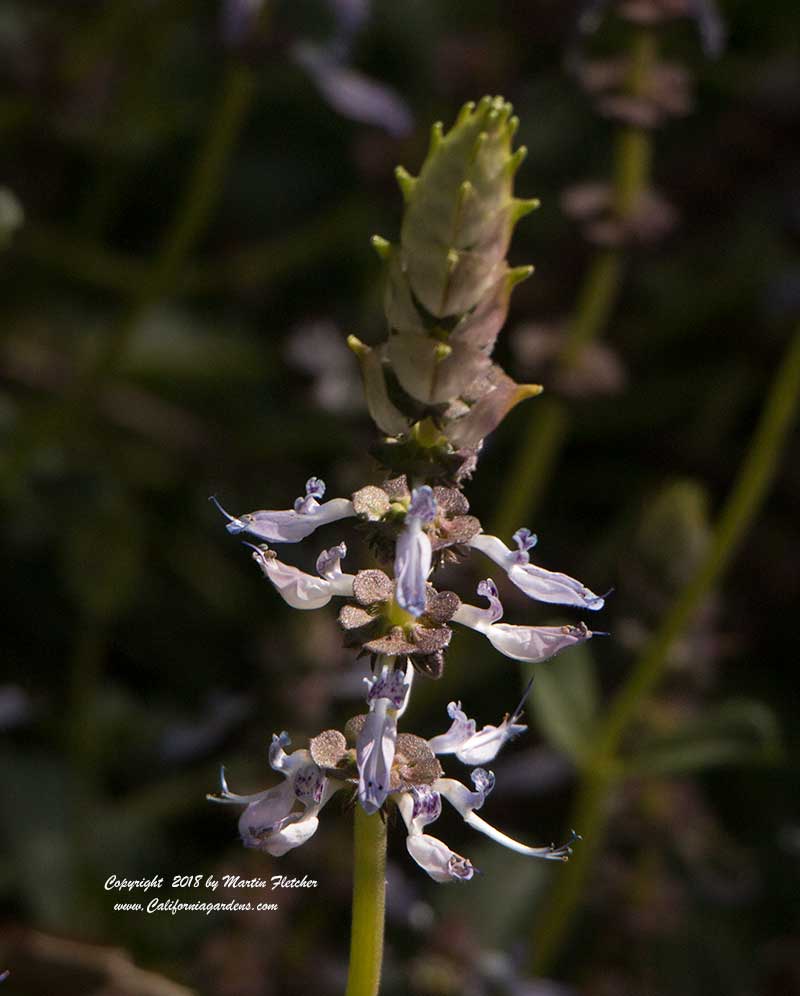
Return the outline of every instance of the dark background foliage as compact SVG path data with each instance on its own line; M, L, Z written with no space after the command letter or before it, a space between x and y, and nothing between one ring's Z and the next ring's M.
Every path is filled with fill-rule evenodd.
M96 945L123 948L138 965L200 993L243 996L342 991L348 939L350 816L334 801L311 843L278 861L240 848L231 811L207 805L222 760L241 792L270 785L264 749L272 732L288 728L296 743L360 710L360 677L329 610L293 613L260 578L205 499L216 492L232 510L287 507L311 473L325 478L331 495L347 494L379 473L366 453L374 439L344 334L383 338L379 267L369 235L397 236L401 207L392 167L419 168L432 120L452 121L462 101L500 92L514 103L529 152L517 188L544 205L516 230L511 263L535 262L538 273L517 290L498 358L518 380L548 378L531 359L544 324L553 332L571 311L594 252L560 206L566 187L610 176L615 124L599 114L564 63L574 44L579 5L545 0L267 1L256 24L251 3L176 0L7 1L0 12L2 179L26 213L1 258L0 404L4 638L0 699L0 916L10 993L173 992ZM799 21L795 2L724 2L728 46L716 61L704 58L696 22L681 18L660 31L662 50L694 74L693 107L654 133L653 181L679 219L664 239L628 252L623 290L584 380L568 397L571 427L533 520L544 565L615 590L602 619L613 635L544 666L531 711L531 731L499 760L490 819L531 842L563 837L575 778L568 746L587 731L557 685L581 697L595 681L600 704L627 676L643 640L701 557L800 309ZM723 582L672 651L666 678L644 715L640 732L670 736L613 797L609 839L584 886L566 947L539 982L527 970L532 931L549 917L548 889L561 872L490 846L448 817L440 833L485 873L467 886L434 886L406 856L399 827L391 838L386 994L785 994L800 989L796 900L800 890L793 614L798 598L798 444L794 436L771 494ZM105 878L198 874L311 875L319 888L278 892L279 913L149 915L115 912ZM461 698L480 722L495 722L516 700L523 675L476 636L459 633L446 677L416 698L408 725L426 737L442 731L447 698ZM486 446L468 497L487 525L516 481L511 471L540 401L516 409ZM612 15L584 47L605 54L623 51L632 29ZM715 709L733 697L747 735L734 737ZM509 619L545 622L556 617L517 602L509 594ZM307 567L336 527L292 561ZM451 582L465 594L476 581L464 568ZM169 897L217 898L197 889Z

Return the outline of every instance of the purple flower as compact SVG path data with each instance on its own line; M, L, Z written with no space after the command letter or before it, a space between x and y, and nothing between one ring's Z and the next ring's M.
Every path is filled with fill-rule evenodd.
M532 684L531 680L519 705L512 715L507 714L499 726L487 725L477 732L475 720L469 719L461 709L461 702L450 702L447 708L448 714L453 721L449 731L429 740L427 745L437 754L453 754L463 763L469 765L482 765L490 763L508 741L526 731L528 726L517 722L522 713L522 707Z
M384 803L389 793L397 736L397 724L398 710L402 710L410 687L402 671L391 669L385 665L380 676L366 680L369 686L367 700L370 710L357 738L356 757L359 777L358 792L362 807L369 814L376 812Z
M269 765L284 776L284 782L268 790L251 795L236 795L229 790L223 768L220 775L221 791L219 795L206 797L212 802L246 806L239 820L239 832L245 846L263 851L277 857L306 842L318 830L318 813L341 785L326 778L322 770L314 762L308 750L297 750L288 755L283 749L291 743L286 732L273 736L269 751ZM298 803L302 806L302 811L296 809Z
M506 656L523 662L534 663L544 661L570 646L583 642L598 634L591 632L585 624L542 627L512 625L497 622L503 612L494 583L489 579L479 585L477 591L489 599L490 605L488 609L462 604L453 616L453 620L484 634L494 647Z
M530 563L529 551L537 544L537 537L527 529L521 527L513 536L518 549L512 552L499 538L481 533L471 539L470 546L480 551L504 569L512 582L529 597L547 603L576 606L592 610L600 610L604 604L604 598L596 595L581 583L565 574L549 571Z
M226 528L233 535L245 532L266 543L293 543L301 541L316 530L321 525L356 515L349 499L335 499L319 504L325 492L325 483L318 478L312 477L306 482L305 495L296 499L293 510L262 510L236 517L229 514L213 495L210 499L228 521Z
M400 606L417 618L425 611L427 598L426 583L431 568L432 550L431 541L422 528L433 520L438 509L431 486L425 485L413 491L403 530L397 540L394 568L396 583L396 600Z
M296 567L282 563L266 545L258 546L249 543L245 543L253 552L252 557L290 607L301 609L315 609L325 606L333 596L352 596L354 575L341 572L340 561L346 554L346 545L342 543L321 553L317 560L318 577L305 573Z

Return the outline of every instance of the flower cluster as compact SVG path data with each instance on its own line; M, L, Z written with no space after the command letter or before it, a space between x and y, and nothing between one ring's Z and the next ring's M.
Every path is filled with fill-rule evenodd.
M496 563L518 589L538 601L598 610L604 601L574 578L531 564L529 554L537 539L525 528L513 536L514 552L498 538L483 533L460 491L423 485L409 491L404 477L366 487L352 496L321 503L326 485L312 477L291 509L232 516L214 499L232 534L246 534L262 543L246 543L263 574L290 607L306 610L325 607L335 596L346 600L338 615L347 643L372 661L372 674L366 678L368 713L351 718L344 731L328 730L311 740L309 747L287 754L288 734L273 737L268 763L285 778L278 786L248 797L230 793L223 769L221 792L211 800L245 806L238 825L244 844L278 857L308 840L317 830L320 811L337 790L350 790L370 815L390 803L398 808L408 832L407 847L412 858L438 882L472 878L474 866L424 829L440 815L442 797L453 806L471 827L519 853L536 858L566 860L571 846L530 847L509 837L476 815L494 785L494 774L486 769L507 741L528 729L520 721L523 703L497 726L489 725L478 730L456 701L448 705L451 728L427 741L411 733L398 733L398 722L407 707L415 672L434 678L441 675L453 622L481 632L507 658L539 663L595 634L584 624L557 627L502 624L503 608L493 579L482 580L476 592L488 601L488 608L463 603L454 592L437 590L429 581L434 565L455 551L477 550ZM319 525L347 518L360 519L371 533L375 550L394 551L391 574L374 568L347 574L340 566L348 551L344 541L318 555L315 576L282 561L269 544L294 543L309 536ZM436 757L450 753L471 768L472 789L445 775Z
M532 847L511 839L478 815L496 781L488 766L506 742L527 729L520 721L523 703L496 726L477 727L456 701L449 704L450 729L429 740L397 728L411 695L414 676L441 677L454 624L478 631L506 658L538 664L595 635L586 625L540 626L506 623L496 583L489 577L476 588L485 605L464 603L455 592L437 589L433 582L438 567L478 551L531 600L591 611L602 609L605 600L574 578L530 562L537 539L526 527L516 530L510 547L500 538L485 534L461 489L477 463L483 439L515 403L542 390L534 385L516 385L489 357L506 315L512 288L531 268L509 269L504 258L515 222L537 205L512 197L512 179L525 151L510 152L517 122L504 100L485 98L478 106L466 105L449 135L434 127L431 149L418 178L397 172L407 207L399 244L375 243L386 264L388 342L373 348L351 338L350 344L359 359L371 415L384 436L375 454L393 477L326 502L324 481L312 476L291 508L232 515L213 497L232 535L242 535L263 575L291 607L310 611L342 598L339 617L345 640L372 669L365 679L367 712L351 719L343 731L325 730L306 748L287 753L288 735L274 736L268 762L285 779L278 786L248 797L230 793L223 770L221 792L213 800L245 806L238 825L244 845L278 856L308 840L317 830L320 811L337 791L348 792L369 815L395 806L407 829L408 854L436 881L470 879L475 868L426 829L439 817L444 798L472 828L527 857L567 860L571 845ZM381 567L346 572L347 547L343 541L319 554L314 576L285 561L274 547L306 541L320 526L347 521L359 523ZM437 757L452 754L471 769L472 788L445 775Z
M379 673L366 679L368 713L351 718L343 732L327 729L311 740L308 748L285 752L291 741L285 732L274 736L268 753L269 765L285 779L276 786L251 796L231 793L223 767L220 793L207 797L212 801L245 807L238 822L243 845L278 857L309 840L319 826L319 812L338 790L356 790L365 812L376 813L390 798L397 807L407 828L407 850L416 863L438 882L470 879L476 870L470 861L424 830L441 815L443 798L477 831L523 855L550 860L567 860L573 839L560 846L530 847L509 837L477 815L495 784L495 774L481 766L492 762L505 743L528 728L520 723L522 704L498 726L487 725L480 730L455 701L447 707L452 723L447 732L427 740L408 733L398 733L397 724L409 700L412 671L384 663ZM454 753L461 762L471 767L472 790L456 779L445 777L437 756Z

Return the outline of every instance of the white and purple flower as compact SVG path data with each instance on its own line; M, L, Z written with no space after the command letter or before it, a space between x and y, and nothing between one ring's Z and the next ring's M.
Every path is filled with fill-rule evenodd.
M437 512L437 504L431 487L427 485L414 489L405 519L404 527L397 541L394 566L397 603L415 617L422 615L426 607L426 582L431 569L432 551L431 542L423 527L433 521Z
M325 482L312 476L306 483L305 494L295 500L293 510L261 510L236 517L229 514L213 495L210 499L228 521L226 527L229 533L235 535L244 532L265 543L296 543L311 535L319 526L356 515L350 499L339 498L319 503L325 492Z
M462 604L454 614L453 621L469 627L485 635L495 648L507 657L529 663L537 663L548 659L566 648L585 641L596 635L604 635L589 630L586 624L537 627L498 623L504 612L495 584L490 578L479 583L476 592L489 600L488 609Z
M209 801L246 806L239 820L239 832L245 846L263 851L277 857L304 843L312 837L319 825L318 813L342 784L327 778L321 768L315 764L308 750L297 750L288 755L283 749L290 744L289 736L284 732L279 735L274 735L269 750L269 765L284 776L285 781L270 789L251 795L237 795L228 789L224 768L221 769L221 794L207 796Z
M604 606L604 596L598 596L580 582L564 573L549 571L530 563L530 551L537 543L537 536L526 528L520 528L514 534L513 538L518 550L512 551L497 537L481 533L470 539L470 546L480 551L505 570L512 583L530 597L539 601L554 604L575 606L595 611Z
M410 685L402 671L384 665L380 676L365 679L369 687L367 698L369 712L356 742L356 759L358 770L358 795L362 806L368 814L374 813L383 805L390 791L392 765L394 761L397 736L397 720L407 701Z
M333 596L349 597L353 595L354 575L342 572L340 563L348 551L344 542L321 553L317 559L316 566L319 576L310 575L293 566L283 563L265 544L260 546L244 543L253 550L253 559L290 607L304 610L320 608L329 603Z
M517 723L522 714L522 709L533 682L532 678L517 708L512 714L507 714L499 726L487 725L477 732L475 720L468 718L461 708L461 702L450 702L446 710L453 721L448 731L429 740L428 745L436 755L455 754L458 760L467 765L484 765L493 761L506 742L527 730L527 725Z

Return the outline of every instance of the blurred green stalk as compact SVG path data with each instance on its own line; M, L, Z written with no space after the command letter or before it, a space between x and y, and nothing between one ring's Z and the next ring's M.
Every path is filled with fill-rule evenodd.
M530 409L528 425L517 453L511 459L511 486L505 489L490 531L501 537L508 537L522 524L531 521L542 498L569 430L569 412L566 404L556 397L545 397ZM623 254L619 248L598 250L587 272L558 359L560 370L567 370L577 363L584 348L606 328L621 288L624 268ZM625 124L617 131L612 182L614 213L621 222L631 216L648 185L651 170L652 138L649 130ZM635 97L646 91L651 70L657 59L656 37L650 29L642 28L636 31L632 39L631 66L626 89L628 94Z
M380 984L383 950L384 928L387 828L381 812L368 816L360 805L356 804L354 823L354 876L350 960L346 996L377 996Z
M611 793L624 775L624 764L619 752L643 702L662 677L671 648L692 619L707 594L722 577L742 539L750 527L773 481L782 447L796 417L800 387L800 331L799 327L784 357L737 478L721 514L708 551L697 570L679 594L642 653L629 678L615 698L604 720L600 723L577 794L571 822L585 837L572 858L557 877L550 899L541 912L533 944L533 971L538 974L548 970L560 953L581 899L592 859L601 850L606 834Z
M251 68L234 62L228 69L204 140L183 192L180 202L162 239L158 254L148 274L139 287L123 319L106 337L91 374L94 384L112 370L122 354L138 324L150 307L173 289L179 278L183 264L202 235L217 203L229 162L253 99L256 88L256 76Z
M91 437L103 384L119 364L136 326L151 306L172 289L180 275L183 264L201 236L216 205L230 159L256 89L256 76L250 68L233 62L227 71L206 133L177 208L163 237L155 260L135 291L125 313L115 327L109 329L88 369L76 381L74 389L65 399L66 421L75 440ZM87 768L84 762L90 743L97 706L97 688L102 677L106 647L106 639L97 634L94 621L87 612L79 621L71 674L73 696L68 735L77 768ZM114 620L105 620L109 629Z

